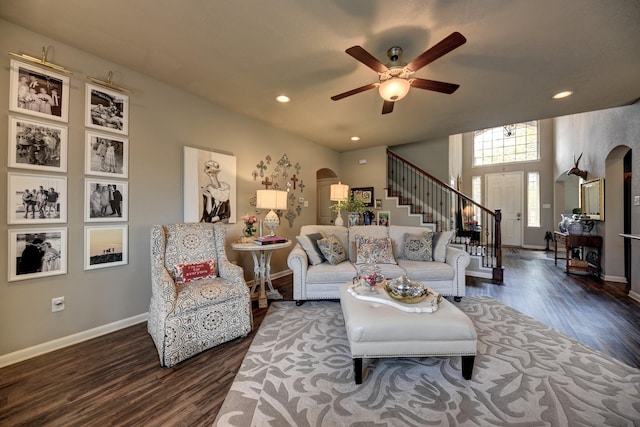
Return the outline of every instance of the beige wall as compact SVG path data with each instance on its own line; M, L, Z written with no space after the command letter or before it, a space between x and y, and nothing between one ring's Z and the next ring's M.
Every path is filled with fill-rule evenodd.
M339 171L339 154L307 140L285 133L212 104L197 96L183 92L112 63L0 20L0 52L23 52L38 56L42 46L53 47L47 58L76 72L70 79L70 99L68 167L68 224L51 224L68 228L68 274L7 283L7 243L0 244L0 355L8 353L135 316L147 312L150 294L149 233L151 224L181 222L183 214L182 184L183 178L182 165L183 147L187 145L234 155L237 159L237 215L253 211L248 200L260 186L251 175L259 161L269 155L276 160L286 153L291 161L301 165L300 177L306 184L303 196L309 203L291 229L285 219L278 232L294 239L301 224L316 222L315 170L324 167ZM110 69L114 72L114 81L134 91L130 99L129 240L129 265L88 271L83 270L83 245L84 127L84 99L86 75L106 77ZM0 97L0 138L3 147L7 147L9 61L8 54L0 71L0 81L5 89ZM31 172L24 170L7 168L7 148L0 150L0 188L7 189L7 172ZM0 200L0 235L6 241L9 230L26 226L6 226L7 199L4 195ZM231 259L243 266L248 280L253 278L253 266L249 256L228 251ZM272 265L275 273L286 270L286 250L274 254ZM51 314L51 297L66 297L66 310ZM228 241L239 238L241 225L228 225ZM286 106L282 111L286 121Z
M561 117L554 119L554 136L555 144L554 175L558 176L573 166L573 156L583 154L580 164L580 168L588 171L588 180L603 177L605 181L605 221L596 225L595 231L604 237L603 265L605 277L609 276L618 278L624 275L620 261L623 255L618 234L623 232L621 219L622 181L619 159L623 152L632 149L631 197L640 195L640 123L640 102L633 105ZM638 265L640 250L640 240L632 240L631 259L631 287L636 299L640 299L640 269ZM640 206L631 206L631 217L632 233L640 234Z

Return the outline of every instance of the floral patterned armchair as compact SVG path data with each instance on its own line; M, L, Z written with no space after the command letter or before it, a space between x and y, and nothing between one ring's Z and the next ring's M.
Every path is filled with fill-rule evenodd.
M158 350L161 365L170 367L205 350L238 337L245 336L252 330L253 322L249 290L245 282L242 268L231 263L227 258L225 250L225 226L221 223L186 223L153 226L151 233L151 257L152 291L149 311L148 330ZM199 274L208 269L208 274Z

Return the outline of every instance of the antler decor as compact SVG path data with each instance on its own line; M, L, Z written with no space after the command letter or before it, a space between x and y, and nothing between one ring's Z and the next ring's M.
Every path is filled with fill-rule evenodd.
M578 166L580 161L583 154L582 152L576 161L574 153L574 167L570 169L567 173L567 175L576 175L580 177L584 180L586 180L588 172L585 170L580 170Z

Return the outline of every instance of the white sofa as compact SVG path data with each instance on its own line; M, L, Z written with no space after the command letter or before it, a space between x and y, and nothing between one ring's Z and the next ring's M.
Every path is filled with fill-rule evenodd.
M328 262L312 265L305 251L298 242L288 256L287 263L293 274L293 298L299 303L306 300L327 299L340 299L339 290L341 285L352 280L357 274L355 236L364 236L374 238L390 238L396 264L378 264L385 278L395 278L405 274L411 279L423 282L435 291L447 296L453 296L457 299L465 295L465 270L471 258L465 251L449 246L440 248L440 252L445 258L445 262L429 261L417 261L405 259L403 252L405 234L420 234L431 230L425 227L393 226L361 226L343 227L331 225L306 225L301 227L300 236L320 233L324 236L335 235L348 254L347 260L336 265L332 265ZM434 237L434 252L437 239L442 238L440 244L447 244L453 232L444 232Z

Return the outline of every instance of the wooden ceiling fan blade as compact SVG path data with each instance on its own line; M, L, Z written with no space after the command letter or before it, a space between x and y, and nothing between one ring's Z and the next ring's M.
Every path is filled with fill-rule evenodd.
M376 87L377 85L376 83L372 83L367 85L336 95L332 96L331 99L335 101L340 100L347 97L372 89Z
M411 82L411 86L420 89L429 90L449 94L451 94L456 91L459 87L459 85L450 83L443 82L424 79L418 78L414 78Z
M415 72L430 63L460 46L466 42L466 38L459 32L453 32L453 33L408 63L406 67Z
M360 62L377 72L382 73L388 70L387 66L386 66L360 46L355 46L348 48L345 52Z
M393 112L393 110L395 102L385 100L383 104L382 113L383 114L387 114Z

